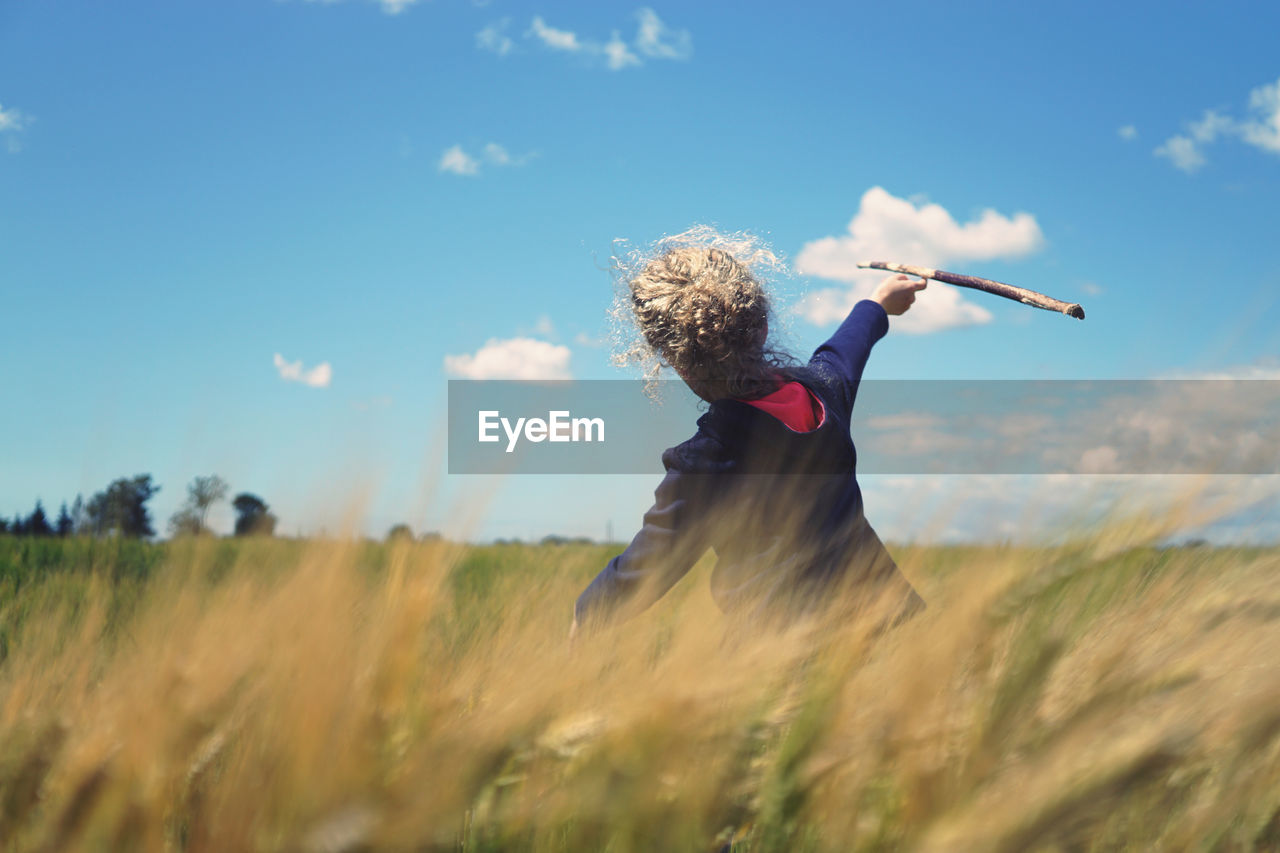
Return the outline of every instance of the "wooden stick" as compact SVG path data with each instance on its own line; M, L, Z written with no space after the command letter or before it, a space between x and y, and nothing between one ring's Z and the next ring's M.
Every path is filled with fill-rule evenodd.
M858 263L858 267L904 273L963 287L975 289L1044 309L1062 313L1080 320L1084 320L1085 314L1081 304L1064 302L1037 292L993 280L911 265L879 261Z

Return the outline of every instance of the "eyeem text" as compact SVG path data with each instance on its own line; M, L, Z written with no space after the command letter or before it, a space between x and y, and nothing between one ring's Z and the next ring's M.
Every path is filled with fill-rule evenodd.
M500 430L506 435L507 441L506 453L512 453L521 437L531 442L604 442L604 422L602 418L573 418L569 411L549 411L547 419L519 417L513 422L495 410L483 410L478 412L478 442L497 442L501 440Z

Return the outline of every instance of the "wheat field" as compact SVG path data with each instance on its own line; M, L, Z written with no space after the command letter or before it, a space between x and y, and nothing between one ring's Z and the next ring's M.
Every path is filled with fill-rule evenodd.
M614 630L566 642L573 598L617 548L583 544L473 546L404 542L193 539L164 544L0 539L0 850L357 851L923 850L928 851L1280 849L1280 549L1164 546L1169 519L1114 517L1049 547L892 547L903 570L930 603L923 616L875 636L865 620L839 625L802 624L778 635L729 630L706 592L710 554L656 608Z

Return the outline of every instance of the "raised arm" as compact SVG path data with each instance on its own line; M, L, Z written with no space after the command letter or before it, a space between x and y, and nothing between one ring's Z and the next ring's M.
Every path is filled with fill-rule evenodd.
M859 301L830 338L816 349L809 363L822 368L836 380L846 418L852 409L865 365L874 344L888 332L888 315L900 315L906 312L914 302L916 293L926 287L928 280L912 281L907 275L895 275L883 280L869 299Z

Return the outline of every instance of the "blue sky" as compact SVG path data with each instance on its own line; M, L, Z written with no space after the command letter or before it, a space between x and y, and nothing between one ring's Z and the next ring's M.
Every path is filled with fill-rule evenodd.
M3 295L0 515L97 491L114 477L150 471L164 487L151 506L162 527L193 475L213 472L269 500L289 533L353 524L376 534L397 521L488 536L630 533L655 485L644 477L461 478L441 474L446 378L524 369L591 379L621 376L603 345L612 283L603 268L615 237L643 243L702 221L764 235L800 272L783 286L789 343L805 352L824 339L841 307L871 285L848 271L848 258L865 252L1003 279L1086 305L1086 322L934 287L877 347L867 374L878 378L1142 378L1175 375L1279 376L1280 240L1275 239L1280 168L1280 10L1240 2L1186 10L1162 4L889 3L877 4L672 4L223 0L216 2L0 2L0 291ZM894 534L913 535L898 492L871 482L867 504L895 518Z

